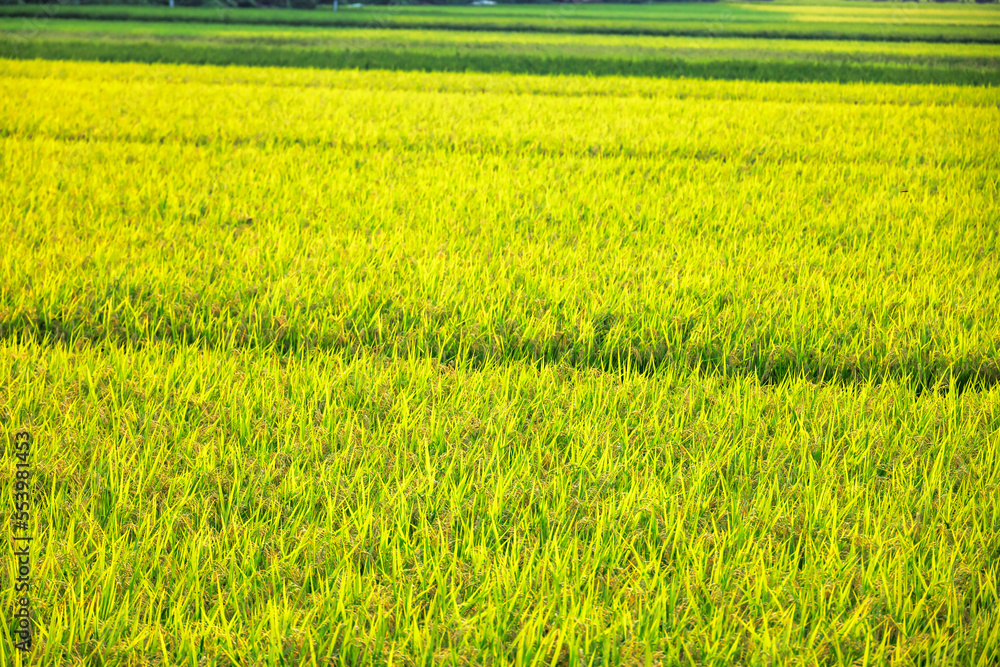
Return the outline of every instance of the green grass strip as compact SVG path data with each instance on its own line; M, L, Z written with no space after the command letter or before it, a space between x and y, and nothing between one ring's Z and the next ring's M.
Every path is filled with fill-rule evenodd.
M332 49L199 43L123 41L72 39L31 39L0 42L0 58L118 62L295 67L372 70L508 73L520 74L667 77L788 82L888 83L893 84L936 84L1000 86L1000 70L889 64L784 60L652 58L609 58L552 54L507 54L397 48Z
M957 16L933 22L907 21L906 10L886 11L881 20L850 21L850 14L841 22L819 21L790 17L780 13L754 15L739 5L724 3L699 3L695 13L689 13L690 4L656 5L658 15L629 17L630 8L618 6L590 18L585 11L547 6L518 7L514 14L509 6L487 15L470 8L438 7L373 7L335 12L318 10L176 8L141 6L96 6L30 5L0 6L0 16L29 18L37 20L72 19L215 23L305 26L428 29L474 31L517 31L558 33L718 37L733 36L771 38L1000 43L1000 17L989 12L986 19L959 21L965 8L953 9ZM863 7L863 2L850 4Z

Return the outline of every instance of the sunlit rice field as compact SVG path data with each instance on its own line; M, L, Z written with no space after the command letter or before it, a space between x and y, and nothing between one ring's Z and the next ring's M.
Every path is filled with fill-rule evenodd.
M30 660L13 649L9 600L1 606L0 664L263 664L720 665L807 664L994 665L1000 652L1000 241L1000 100L996 88L268 69L0 60L0 431L30 430L34 439L33 596L38 632ZM16 460L3 458L2 494L11 494ZM11 600L15 560L0 569L0 587Z

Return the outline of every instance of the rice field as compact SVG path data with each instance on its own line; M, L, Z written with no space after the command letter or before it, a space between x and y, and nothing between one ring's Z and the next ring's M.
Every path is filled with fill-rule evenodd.
M328 2L313 10L232 8L221 2L202 7L170 7L151 5L94 6L85 4L0 5L0 16L21 17L31 26L53 19L71 19L288 26L310 26L479 31L505 31L583 34L678 35L709 37L766 37L812 39L860 39L880 41L922 41L1000 43L1000 8L997 4L890 1L868 2L857 0L769 0L765 2L681 2L608 4L598 3L499 3L495 6L428 5L408 4L380 0L374 3L341 3L336 13Z
M995 666L1000 651L1000 97L993 85L851 83L318 69L0 59L0 492L14 515L2 543L0 665L966 665ZM687 38L477 34L499 48L681 48ZM242 26L179 28L207 39L330 39L329 29ZM993 59L992 45L872 43L856 53L904 58L936 53ZM30 544L32 648L17 647L18 548ZM400 30L368 33L394 49L469 36ZM721 40L689 48L798 53L793 43ZM30 491L17 484L25 457L18 432L31 434ZM19 500L28 503L27 541L18 541ZM846 45L817 41L814 50L854 54ZM835 4L813 17L841 20Z

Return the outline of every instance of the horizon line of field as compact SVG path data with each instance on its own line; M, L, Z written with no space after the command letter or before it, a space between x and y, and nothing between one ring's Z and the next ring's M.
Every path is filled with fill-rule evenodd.
M223 8L211 10L212 14L198 15L200 8L173 9L166 12L147 11L166 8L125 6L106 12L107 6L98 6L102 11L96 12L87 6L14 5L0 7L0 18L19 18L53 20L72 20L216 24L355 29L420 30L565 34L627 36L776 39L896 42L922 42L968 44L1000 44L1000 34L985 32L979 35L950 35L919 31L907 32L890 20L876 29L869 31L859 28L860 24L851 24L855 31L817 30L782 30L726 27L718 21L671 19L677 23L692 23L702 26L697 28L618 26L557 25L558 19L539 18L539 23L523 24L485 21L471 22L415 19L409 16L397 22L388 11L386 16L357 18L315 15L312 20L273 16L263 19ZM996 28L989 25L972 25L965 28Z
M38 60L117 63L298 68L332 70L509 74L517 75L674 78L757 82L915 85L928 84L988 87L1000 86L1000 70L894 64L781 60L656 58L634 59L565 55L442 53L382 48L329 50L316 48L235 46L229 45L146 42L103 42L84 40L32 39L15 43L11 41L0 42L0 58L16 60Z
M579 371L596 370L611 374L655 376L669 368L705 376L728 378L755 378L761 386L778 386L794 380L842 387L877 386L894 382L919 396L929 392L941 394L990 391L1000 383L1000 366L987 355L968 355L936 361L913 358L889 362L885 356L853 361L825 359L812 349L802 353L760 337L732 351L705 342L691 346L662 344L644 349L631 346L605 346L603 335L586 351L578 341L567 348L564 337L523 338L515 334L502 340L491 333L475 335L464 329L446 338L435 336L413 337L413 330L393 336L354 326L346 335L308 336L271 320L269 326L234 328L228 336L189 325L161 322L155 329L135 330L80 325L68 326L58 319L38 317L29 323L0 322L0 341L24 345L76 347L82 341L140 350L151 345L185 346L209 351L256 350L281 357L342 352L353 355L362 350L391 359L425 358L446 365L482 370L517 362L540 368L563 365ZM263 316L258 319L261 325L274 318Z

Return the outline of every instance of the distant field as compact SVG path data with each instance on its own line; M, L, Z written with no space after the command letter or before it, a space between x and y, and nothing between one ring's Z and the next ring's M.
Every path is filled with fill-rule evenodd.
M641 5L568 4L532 5L499 5L490 7L378 6L354 8L341 5L339 12L333 13L330 6L314 10L240 9L48 5L0 6L0 15L44 18L76 18L145 21L164 21L288 25L346 26L376 28L436 29L662 35L788 37L811 39L871 39L882 41L1000 42L1000 5L887 2L868 3L849 0L834 0L820 3L774 2L665 3Z
M509 72L539 74L585 74L734 79L773 81L816 81L1000 85L1000 44L981 44L839 40L657 36L468 31L341 28L116 21L50 20L36 25L22 19L0 19L0 57L207 64L441 71Z
M394 6L306 10L235 10L152 7L32 6L0 7L0 58L299 67L341 69L663 77L771 81L917 84L1000 85L1000 6L841 2L818 6L796 3L669 3L650 5L502 5L490 7L416 7Z
M867 664L989 665L1000 652L1000 291L1000 109L995 88L307 70L3 61L0 77L0 430L29 429L34 434L34 604L40 620L34 661L40 664L320 664L666 665ZM10 628L12 557L0 574L2 624ZM3 458L2 494L13 492L14 458ZM4 634L0 664L19 660Z

